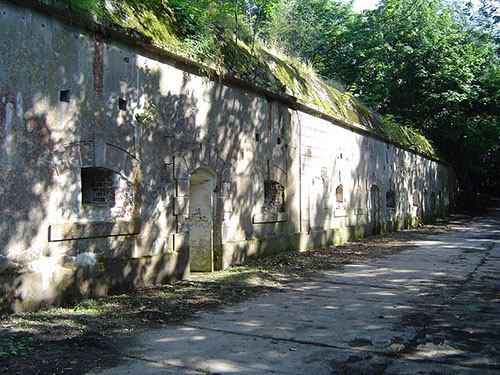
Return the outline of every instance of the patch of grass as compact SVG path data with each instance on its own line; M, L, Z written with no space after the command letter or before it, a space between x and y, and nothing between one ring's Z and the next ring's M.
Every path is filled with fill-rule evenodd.
M0 357L11 356L27 356L29 352L34 349L31 345L34 340L31 336L26 338L19 339L13 338L5 338L2 340L0 340Z

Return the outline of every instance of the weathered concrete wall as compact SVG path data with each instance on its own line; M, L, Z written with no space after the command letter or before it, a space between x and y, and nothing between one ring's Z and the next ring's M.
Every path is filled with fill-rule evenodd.
M449 198L454 188L454 179L449 168L438 163L370 137L366 137L344 128L332 126L329 122L300 112L297 117L301 131L300 141L301 169L300 175L301 185L301 232L310 234L303 246L311 246L321 242L338 242L372 233L375 229L374 197L369 193L374 187L378 188L379 194L379 231L397 230L414 226L423 220L428 221L434 217L445 215L449 206Z
M267 97L257 91L210 80L192 68L151 49L90 32L42 12L4 1L0 3L0 179L0 280L3 309L22 310L67 299L108 293L134 285L157 283L189 273L190 229L195 227L195 215L190 210L190 179L199 169L216 177L212 206L212 268L219 269L263 253L301 249L370 233L373 223L369 190L375 185L380 189L380 225L382 230L399 229L447 211L454 180L447 166L291 108L285 102ZM135 118L147 111L152 102L158 108L153 122L143 123ZM386 191L395 192L395 208L386 208ZM343 185L341 201L337 200L339 186Z

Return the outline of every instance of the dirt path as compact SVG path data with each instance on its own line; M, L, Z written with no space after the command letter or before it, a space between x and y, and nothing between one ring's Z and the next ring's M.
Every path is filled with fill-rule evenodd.
M317 271L339 270L347 265L360 262L365 259L381 259L389 255L414 249L417 244L409 242L441 233L450 233L466 227L468 220L461 219L450 222L445 222L414 231L402 232L338 246L301 253L285 254L258 260L231 270L198 277L194 280L179 282L163 286L135 290L129 294L86 301L72 307L51 309L44 311L3 318L0 333L0 372L7 374L77 374L121 364L123 350L137 334L175 326L187 321L197 313L235 304L265 294L263 299L284 294L268 292L289 290L297 281L310 282Z

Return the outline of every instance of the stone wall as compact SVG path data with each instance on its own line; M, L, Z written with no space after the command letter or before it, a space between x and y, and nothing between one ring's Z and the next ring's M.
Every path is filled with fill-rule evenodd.
M250 85L213 81L193 65L149 46L83 28L40 9L34 9L21 2L0 1L0 155L0 284L3 309L22 310L72 299L113 293L134 285L159 283L189 274L190 247L193 252L201 236L190 238L190 230L199 225L201 212L204 224L209 219L211 269L220 269L264 253L303 249L372 233L376 218L381 230L401 229L447 212L454 188L453 174L447 166L381 140L378 136L357 132L291 106L290 101ZM214 177L214 192L189 201L199 174ZM146 113L153 102L157 109L153 122L138 122L137 116ZM372 189L378 187L380 212L373 211ZM387 207L387 191L394 191L395 207Z

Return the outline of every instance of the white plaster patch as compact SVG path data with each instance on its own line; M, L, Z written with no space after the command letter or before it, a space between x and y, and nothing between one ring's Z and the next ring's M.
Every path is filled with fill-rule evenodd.
M13 141L12 126L12 122L14 109L13 104L9 102L6 104L5 115L5 132L4 137L5 141L4 144L6 149L7 159L7 164L9 164L11 160L12 156L12 145Z
M48 289L50 284L53 279L54 275L57 271L58 267L55 259L51 257L41 257L39 260L34 261L29 264L28 268L34 272L41 274L42 278L42 290L45 291Z
M22 120L24 111L23 106L23 98L21 93L19 92L18 91L16 98L16 114L19 119Z

